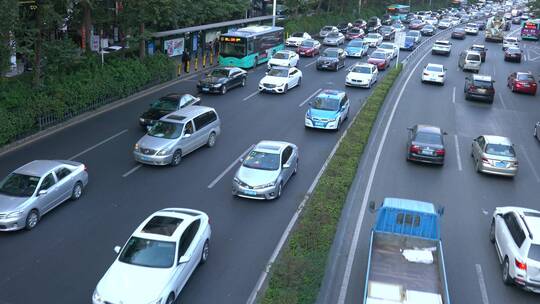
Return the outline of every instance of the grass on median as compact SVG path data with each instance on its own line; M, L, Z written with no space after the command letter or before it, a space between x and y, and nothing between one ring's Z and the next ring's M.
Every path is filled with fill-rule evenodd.
M315 302L323 279L326 264L337 226L349 189L355 176L359 161L369 137L373 125L386 96L402 69L402 64L398 68L392 69L374 89L347 132L317 185L280 256L272 267L268 286L260 302L265 304L276 303L302 303L311 304Z

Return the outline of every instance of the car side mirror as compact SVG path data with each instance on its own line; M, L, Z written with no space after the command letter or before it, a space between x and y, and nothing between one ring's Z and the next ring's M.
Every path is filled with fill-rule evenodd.
M407 130L412 131L413 131L413 128L412 127L408 127Z
M283 164L282 168L283 167L285 169L290 168L290 164L287 163Z
M444 135L448 135L448 133L444 131L443 134Z
M38 196L45 195L48 193L48 190L41 190L38 192Z
M121 246L115 246L113 250L114 250L115 253L119 254L121 249Z
M189 256L181 256L178 261L178 264L183 264L189 262L191 257Z
M183 138L187 138L191 137L191 134L189 133L185 134L184 134Z
M239 163L243 163L244 159L242 158L240 158L238 159Z
M370 213L374 213L376 211L375 202L376 201L370 201L369 204L369 209Z
M437 212L439 215L440 216L444 215L445 209L444 207L440 207L437 211Z
M268 72L265 72L265 75L268 75Z

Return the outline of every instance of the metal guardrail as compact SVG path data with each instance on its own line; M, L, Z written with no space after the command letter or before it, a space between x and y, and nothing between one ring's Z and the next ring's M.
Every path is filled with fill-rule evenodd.
M158 38L187 33L197 32L211 29L227 27L229 26L247 23L251 23L269 20L272 20L273 16L259 16L261 17L256 17L243 19L239 19L222 22L203 25L195 26L184 28L166 31L152 33L152 37Z

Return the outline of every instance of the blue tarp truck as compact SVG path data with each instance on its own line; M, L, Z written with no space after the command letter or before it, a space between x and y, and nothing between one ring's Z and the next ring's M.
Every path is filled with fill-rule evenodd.
M396 198L385 198L382 204L377 210L377 218L371 232L370 247L364 294L364 304L450 304L444 263L442 243L440 237L440 218L443 212L436 209L432 203ZM370 203L370 209L375 210L374 203Z

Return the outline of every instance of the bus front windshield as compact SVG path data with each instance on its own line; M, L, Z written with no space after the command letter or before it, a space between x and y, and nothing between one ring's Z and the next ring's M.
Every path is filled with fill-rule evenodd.
M222 43L220 52L222 56L227 57L233 57L240 58L246 56L246 47L244 42L223 42L222 40L221 45Z

